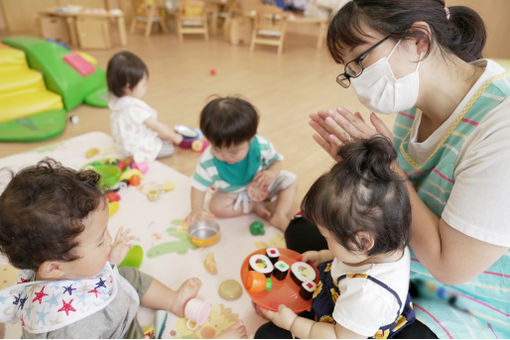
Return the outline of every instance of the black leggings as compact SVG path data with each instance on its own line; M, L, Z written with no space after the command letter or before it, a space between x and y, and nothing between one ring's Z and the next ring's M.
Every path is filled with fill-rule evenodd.
M288 248L297 252L302 253L308 250L321 250L327 248L327 243L315 225L303 218L293 218L285 232L285 239ZM438 337L425 325L417 320L404 328L393 337L399 339L407 339L411 338L420 339L435 339ZM255 338L260 339L276 338L283 339L292 339L292 334L288 331L280 328L270 322L261 326L255 334Z
M420 322L417 320L403 329L392 338L396 339L437 339L437 337L427 326ZM254 339L293 339L292 335L290 332L275 325L271 322L264 324L255 332Z

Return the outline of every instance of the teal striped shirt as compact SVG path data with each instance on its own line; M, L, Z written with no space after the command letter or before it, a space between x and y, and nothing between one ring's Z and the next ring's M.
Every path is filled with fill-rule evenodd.
M220 178L218 171L214 163L214 156L211 150L211 145L204 150L201 156L192 179L192 186L198 190L202 191L206 191L213 186L217 189L228 193L241 191L244 189L245 185L233 185ZM255 135L260 146L261 156L261 161L257 172L267 169L274 161L283 160L283 156L277 152L271 142L266 138L259 135Z

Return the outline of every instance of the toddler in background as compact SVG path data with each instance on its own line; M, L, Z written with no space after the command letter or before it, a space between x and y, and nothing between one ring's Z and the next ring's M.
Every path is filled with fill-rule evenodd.
M142 60L131 52L124 51L116 54L109 60L107 68L107 81L110 94L109 107L112 111L110 119L112 133L117 148L125 157L132 156L135 162L151 161L157 158L168 157L174 153L174 144L178 145L182 140L182 136L176 133L168 126L158 121L157 112L141 100L147 91L148 69Z
M165 310L183 317L185 303L197 295L202 283L197 277L185 280L177 290L170 289L157 280L133 267L116 268L128 252L130 239L129 232L120 228L113 242L107 229L109 214L108 204L102 192L98 189L99 175L91 170L78 171L63 166L49 158L16 173L0 197L0 250L14 267L22 269L17 284L0 290L0 322L20 322L23 328L23 338L143 338L144 334L136 318L139 305L158 310ZM220 336L242 337L247 335L244 325L240 321Z
M352 142L340 148L339 155L342 159L330 171L315 181L303 199L302 206L304 217L316 224L320 232L327 241L328 249L303 253L302 260L317 265L320 273L320 280L313 295L311 319L297 315L286 306L280 304L278 312L258 309L261 314L273 322L264 325L257 331L256 338L289 338L293 336L301 338L389 338L414 321L415 317L409 294L410 258L408 244L410 235L411 209L407 190L404 181L390 169L396 158L396 153L391 142L381 135L370 139Z
M206 213L204 207L204 200L207 190L214 186L215 190L209 205L210 212L218 217L233 217L253 212L265 219L272 225L284 231L290 220L290 214L297 189L296 175L282 169L283 156L278 154L268 139L256 134L259 120L259 116L252 104L240 98L234 97L220 97L212 100L205 106L200 115L200 129L211 145L204 150L193 176L191 195L191 211L185 221L189 223L202 219ZM248 197L247 187L251 182L268 191L268 199L276 197L275 205L268 210L263 202L254 202Z

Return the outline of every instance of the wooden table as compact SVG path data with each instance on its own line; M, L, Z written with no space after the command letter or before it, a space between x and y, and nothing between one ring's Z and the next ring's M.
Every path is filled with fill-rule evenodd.
M327 29L329 22L327 19L316 18L310 17L306 17L301 15L291 14L286 21L289 23L294 23L302 25L318 25L319 29L316 46L318 49L321 48L324 41L326 37Z
M327 29L329 22L327 19L315 18L311 17L307 17L293 13L288 14L288 12L284 12L287 16L287 23L293 23L301 25L318 25L319 29L316 46L318 49L321 48L324 41L326 37ZM244 12L243 15L252 19L254 19L257 11L253 10L248 12Z
M210 18L211 23L208 27L208 31L212 34L216 34L217 30L218 20L218 14L223 6L226 2L226 0L203 0L205 4L205 8L204 9L208 19ZM170 17L175 17L176 13L179 9L179 7L171 8L167 7L164 1L161 0L156 3L157 10L162 10Z
M61 18L66 21L71 45L77 46L81 48L87 48L86 44L82 43L80 37L85 32L80 32L79 27L77 24L78 20L83 19L87 19L106 20L104 21L112 20L116 22L118 28L120 43L124 47L127 43L127 38L125 26L124 15L120 10L103 11L82 9L78 11L70 12L62 11L58 11L58 9L52 8L39 12L39 18L48 17L52 17ZM109 36L104 47L110 48ZM42 33L42 26L41 31Z

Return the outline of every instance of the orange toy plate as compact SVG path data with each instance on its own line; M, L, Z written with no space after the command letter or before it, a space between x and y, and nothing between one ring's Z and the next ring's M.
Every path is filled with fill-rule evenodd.
M290 273L290 266L301 259L301 254L291 250L283 248L277 248L280 253L279 260L286 262L289 266L289 272L283 281L278 280L272 274L271 277L273 284L271 290L267 291L253 293L246 290L246 277L249 270L249 260L251 256L258 254L266 255L266 249L264 248L255 251L248 256L244 261L241 267L241 280L245 289L255 303L261 307L273 311L277 311L279 305L283 304L292 309L295 313L299 313L309 309L311 306L312 299L308 300L304 300L299 294L300 288L293 280ZM312 266L316 272L316 283L318 282L319 274L316 268Z

